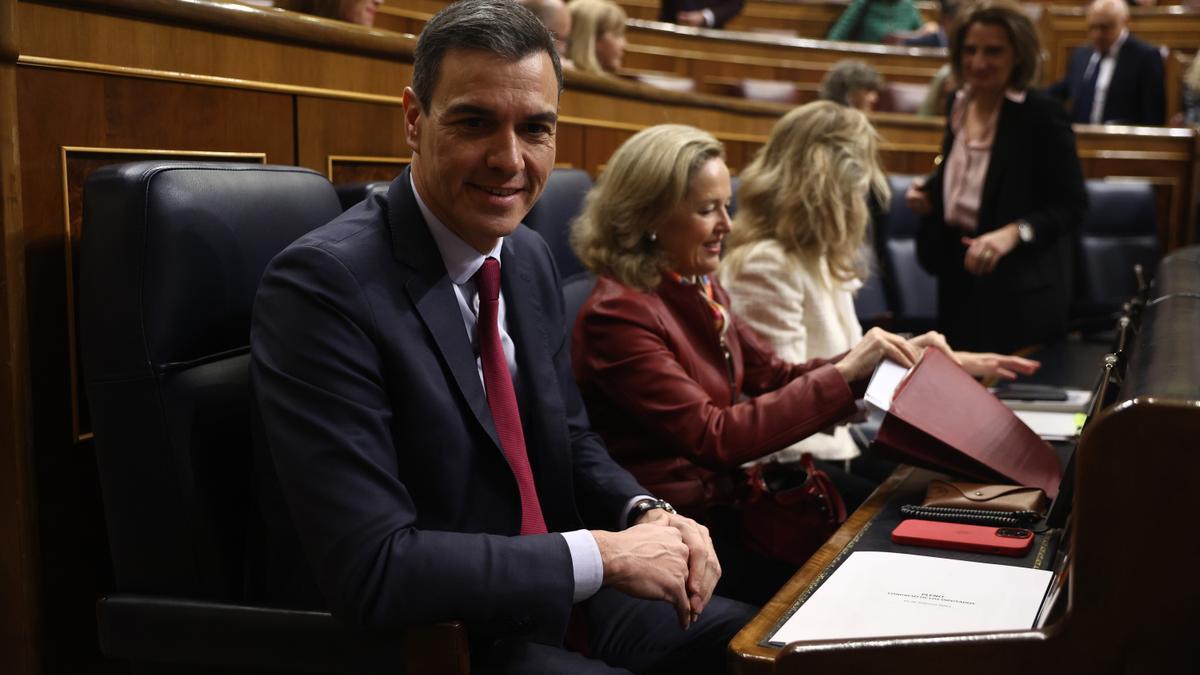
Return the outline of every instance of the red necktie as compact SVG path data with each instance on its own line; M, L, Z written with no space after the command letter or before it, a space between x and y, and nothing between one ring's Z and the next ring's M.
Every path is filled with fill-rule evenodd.
M483 376L489 406L504 454L517 481L522 507L520 535L547 533L529 462L511 375L501 343L498 325L500 278L500 263L494 257L488 257L475 277L479 296L478 334Z

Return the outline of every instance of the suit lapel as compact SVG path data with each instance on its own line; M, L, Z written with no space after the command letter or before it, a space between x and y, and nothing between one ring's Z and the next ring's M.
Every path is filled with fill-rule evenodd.
M417 205L410 182L410 169L406 169L388 188L388 217L394 257L413 271L405 283L405 291L418 315L430 333L442 359L453 375L454 381L477 420L499 450L500 445L477 368L475 355L466 332L453 285L445 271L440 254Z
M980 202L979 217L981 226L984 217L995 217L996 204L1003 181L1006 168L1024 166L1017 162L1013 154L1017 151L1021 141L1017 137L1019 122L1018 118L1022 112L1020 104L1005 97L1002 102L996 130L991 149L991 153ZM1004 223L991 222L987 230L995 229Z

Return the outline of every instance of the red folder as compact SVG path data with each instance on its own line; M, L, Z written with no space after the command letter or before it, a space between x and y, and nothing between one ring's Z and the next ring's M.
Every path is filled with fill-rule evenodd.
M1061 478L1061 468L1053 448L1016 417L1012 411L943 352L928 348L896 390L889 410L872 445L876 452L902 462L953 473L966 478L989 482L1011 482L1043 489L1051 500L1056 496Z

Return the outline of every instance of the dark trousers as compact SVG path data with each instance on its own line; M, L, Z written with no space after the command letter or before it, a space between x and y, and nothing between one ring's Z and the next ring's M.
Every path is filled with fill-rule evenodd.
M489 674L566 673L573 675L597 675L622 673L715 675L728 672L727 645L732 638L755 614L755 607L715 595L697 621L686 631L679 628L677 616L673 607L664 602L635 599L611 588L605 588L579 606L585 618L588 647L587 657L560 647L508 640L499 642L485 651L472 653L472 672Z

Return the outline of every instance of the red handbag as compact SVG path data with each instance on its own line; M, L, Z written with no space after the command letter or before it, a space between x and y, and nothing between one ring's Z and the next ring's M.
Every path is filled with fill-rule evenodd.
M827 474L816 467L810 454L805 452L799 462L786 464L771 462L756 465L748 471L749 492L741 503L741 519L743 540L748 547L766 556L801 566L829 538L846 519L846 509L843 500Z

